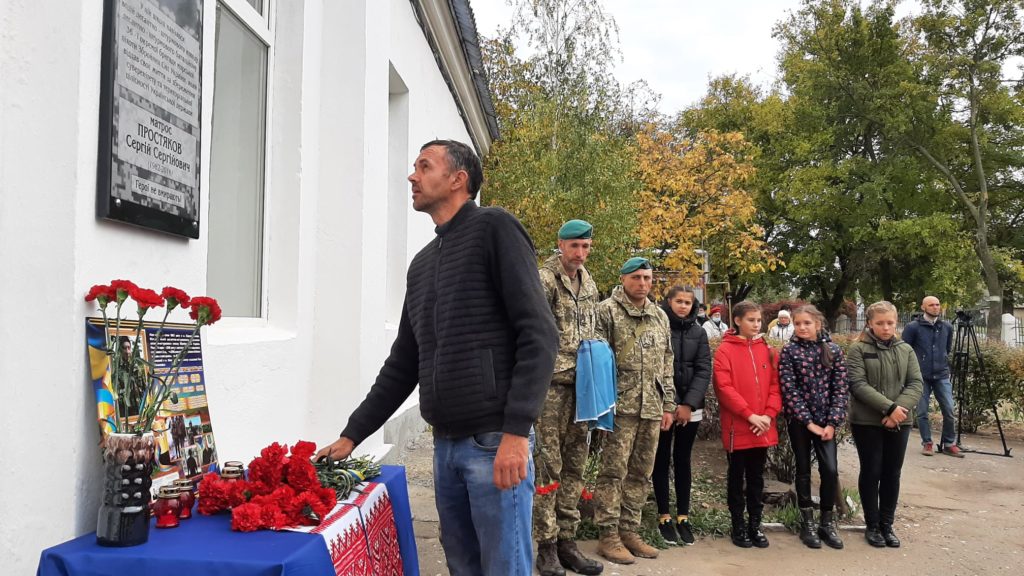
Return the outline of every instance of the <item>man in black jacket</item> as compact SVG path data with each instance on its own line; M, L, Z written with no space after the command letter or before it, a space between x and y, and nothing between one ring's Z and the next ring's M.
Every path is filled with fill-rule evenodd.
M421 415L433 427L435 496L441 527L441 536L450 574L527 575L532 569L531 519L534 484L532 453L533 425L540 413L558 350L558 335L536 271L535 249L523 226L509 213L499 208L479 208L474 201L484 177L479 160L466 144L447 140L429 142L422 147L410 177L414 210L430 214L438 236L415 256L408 270L406 295L395 343L369 394L351 416L340 438L317 454L339 459L350 455L355 446L382 426L419 384Z

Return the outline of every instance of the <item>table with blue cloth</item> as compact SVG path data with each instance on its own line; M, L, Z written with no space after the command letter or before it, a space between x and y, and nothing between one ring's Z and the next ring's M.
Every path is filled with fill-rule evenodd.
M114 574L158 574L164 572L193 575L226 576L316 576L334 575L334 571L328 550L321 535L282 531L237 532L230 529L231 516L227 514L208 516L195 513L191 519L183 520L179 527L170 529L151 528L148 543L122 548L98 546L94 532L43 551L36 576L94 576ZM373 480L386 486L392 503L404 574L408 576L419 574L417 555L404 466L383 466L381 475Z

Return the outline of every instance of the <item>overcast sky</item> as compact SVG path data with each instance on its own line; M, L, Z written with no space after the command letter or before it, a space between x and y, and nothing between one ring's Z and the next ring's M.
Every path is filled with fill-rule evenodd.
M772 37L772 26L800 5L800 0L604 0L604 5L618 23L623 60L616 69L616 75L623 84L643 79L662 97L660 107L663 113L672 114L695 102L705 93L709 77L730 73L749 74L758 84L769 85L776 79L776 57L778 44ZM505 0L470 0L480 34L492 38L498 26L508 26L512 13Z

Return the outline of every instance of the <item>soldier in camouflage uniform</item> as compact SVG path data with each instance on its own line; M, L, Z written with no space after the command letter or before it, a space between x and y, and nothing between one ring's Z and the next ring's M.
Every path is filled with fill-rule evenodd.
M638 533L643 506L651 489L651 479L660 430L667 430L672 426L675 401L670 325L664 310L646 298L652 287L652 273L649 261L643 258L630 258L621 269L621 284L613 290L612 296L598 304L597 334L609 342L616 356L618 385L614 433L606 435L603 440L600 467L594 498L596 523L601 533L598 552L613 563L628 564L635 562L635 557L656 558L657 550L643 542Z
M549 258L540 269L541 282L559 331L559 348L552 379L541 415L536 424L536 443L535 456L538 492L534 498L533 521L534 538L538 541L537 568L541 576L564 576L563 566L581 574L595 575L603 572L602 564L583 555L578 549L574 539L580 516L577 506L584 485L583 476L589 451L587 423L575 423L575 372L578 347L581 341L595 338L595 319L599 293L591 275L584 267L592 241L592 225L581 220L571 220L563 225L558 232L559 254ZM543 489L556 483L558 487L549 493Z

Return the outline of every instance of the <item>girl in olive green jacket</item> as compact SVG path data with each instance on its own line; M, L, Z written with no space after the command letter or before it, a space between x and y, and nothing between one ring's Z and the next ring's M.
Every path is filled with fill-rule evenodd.
M901 470L912 424L914 408L922 395L923 385L920 369L914 349L896 336L897 310L890 302L880 301L867 307L867 325L858 342L851 345L847 355L848 374L851 394L849 422L860 460L859 488L867 529L864 537L874 547L900 547L900 542L892 530L899 492Z

